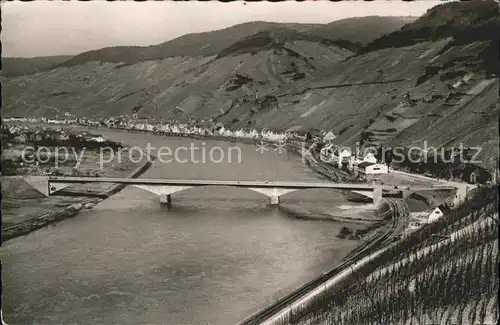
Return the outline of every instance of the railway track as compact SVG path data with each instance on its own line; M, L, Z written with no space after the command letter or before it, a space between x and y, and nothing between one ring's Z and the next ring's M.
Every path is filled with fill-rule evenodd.
M261 324L280 311L284 309L320 286L329 279L340 273L351 265L372 253L375 248L390 242L396 236L398 232L404 224L409 214L409 210L404 200L391 198L386 198L385 202L389 205L389 209L386 213L392 214L391 223L382 234L371 241L365 243L339 265L333 269L323 274L319 277L309 282L294 292L273 304L251 316L238 325L254 325Z

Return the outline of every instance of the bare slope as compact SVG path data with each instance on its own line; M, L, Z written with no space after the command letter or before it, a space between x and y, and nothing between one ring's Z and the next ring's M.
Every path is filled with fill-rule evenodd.
M48 69L65 61L66 61L73 56L62 55L64 56L55 56L41 57L27 58L5 57L1 58L2 67L1 76L16 76L32 74L36 73L36 72Z
M359 49L352 43L366 43L380 36L398 29L409 21L409 17L363 17L345 19L326 24L281 23L258 21L245 23L214 31L188 34L160 44L145 47L135 46L129 46L111 47L85 52L75 56L66 56L26 59L10 58L5 59L3 76L15 76L34 73L57 65L64 66L72 66L94 61L116 63L131 63L179 56L202 57L216 55L233 44L252 35L263 32L274 32L285 29L289 33L303 33L315 38L333 41L341 41L340 46L355 50Z
M398 30L406 24L413 21L418 17L392 17L369 16L365 17L358 17L342 19L310 29L307 33L319 37L331 40L337 40L341 39L348 40L354 43L366 44L384 35Z
M176 57L133 64L92 62L77 66L59 68L36 75L13 78L4 83L5 91L9 96L4 97L4 114L13 115L61 115L67 112L74 114L90 116L131 115L136 113L144 117L177 118L189 117L210 118L224 115L223 122L237 118L248 121L252 115L266 107L265 96L285 89L291 89L298 81L308 79L324 70L328 67L352 55L350 51L334 46L329 46L316 42L299 39L285 40L279 47L262 48L253 53L246 52L234 53L217 59L213 56L204 58Z
M160 44L146 47L133 46L125 47L111 47L82 53L63 63L63 66L72 66L94 61L117 63L135 63L143 61L182 56L195 57L205 57L219 54L222 50L228 47L235 42L244 38L263 31L279 28L283 28L293 31L305 31L317 26L317 24L279 23L257 21L240 24L223 29L209 32L188 34Z
M87 116L137 115L141 117L175 119L216 119L233 128L248 127L267 127L280 130L316 128L329 129L339 135L339 141L350 145L360 141L365 144L420 145L425 140L429 146L454 146L462 143L466 146L483 146L479 160L495 157L498 151L498 119L500 106L498 99L498 33L500 29L497 6L491 1L480 1L476 12L470 3L455 2L439 6L403 29L368 44L364 53L354 56L350 51L289 29L276 28L251 35L229 45L212 57L175 57L136 63L89 62L77 66L63 67L35 76L9 78L4 84L4 114L22 116L62 115L66 112ZM466 32L487 29L489 34ZM462 28L461 21L467 22L467 29Z
M408 46L426 40L434 40L441 39L445 37L454 37L457 43L466 43L477 40L498 40L500 22L499 5L492 0L483 0L479 1L460 1L441 4L430 9L413 23L405 25L402 29L381 37L366 46L364 52L372 51L383 48Z

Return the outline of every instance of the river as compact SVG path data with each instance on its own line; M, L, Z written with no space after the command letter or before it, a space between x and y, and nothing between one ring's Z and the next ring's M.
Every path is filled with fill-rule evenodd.
M119 193L75 217L4 243L1 249L3 276L3 317L8 324L139 324L234 324L333 267L351 250L358 245L357 241L336 239L336 235L344 224L329 221L289 217L288 211L296 211L313 216L318 211L331 212L348 203L339 192L321 189L303 190L283 195L280 208L269 206L267 197L244 189L224 187L194 188L173 194L173 209L160 205L156 195L134 187L128 187ZM210 149L216 146L229 153L229 147L239 146L242 163L224 161L220 163L155 163L141 178L161 178L304 181L317 181L322 179L306 167L298 156L289 153L273 151L271 146L263 153L256 152L256 146L214 141L191 140L186 138L167 138L150 134L140 134L106 130L100 131L105 137L143 148L148 142L154 147L167 146L172 149L193 144Z

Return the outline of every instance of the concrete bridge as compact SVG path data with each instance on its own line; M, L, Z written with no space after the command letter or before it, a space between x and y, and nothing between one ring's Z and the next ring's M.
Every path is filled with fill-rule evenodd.
M386 192L398 193L404 198L416 191L441 190L454 190L456 187L448 186L433 186L429 187L381 185L373 184L356 184L325 182L292 182L270 181L244 181L200 180L160 179L126 178L86 177L31 176L27 176L24 180L38 191L46 196L51 195L71 185L87 183L110 183L131 185L153 193L160 197L160 202L171 206L171 194L190 188L204 186L228 186L245 188L252 191L257 192L269 197L271 205L278 205L282 195L302 189L310 189L314 188L344 190L352 191L372 199L374 204L378 205Z

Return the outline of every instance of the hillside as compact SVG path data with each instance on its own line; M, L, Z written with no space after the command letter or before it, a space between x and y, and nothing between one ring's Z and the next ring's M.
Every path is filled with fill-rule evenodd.
M465 1L445 3L431 8L427 12L412 23L404 26L399 30L387 35L383 36L369 44L364 48L363 52L367 52L390 47L399 47L412 45L425 40L435 40L447 37L454 37L456 44L463 44L478 40L496 40L500 34L500 18L498 4L491 0L482 0L480 1Z
M319 39L341 42L336 44L354 51L360 47L352 45L358 43L363 44L375 39L380 36L398 29L411 19L407 17L362 17L344 19L327 24L278 23L259 21L244 23L218 30L208 32L188 34L160 44L145 47L131 46L112 47L85 52L60 62L61 66L72 66L95 61L115 63L134 63L151 60L181 56L196 57L204 57L216 55L234 43L256 34L266 32L286 31L290 33L298 33Z
M365 44L383 35L398 29L408 22L414 19L413 17L385 17L371 16L342 19L328 24L279 23L259 21L245 23L214 31L188 34L160 44L145 47L135 46L123 46L106 48L85 52L75 56L59 56L28 58L3 58L3 68L2 75L10 77L31 74L57 66L72 66L95 61L115 63L135 63L143 61L180 56L203 57L216 55L233 44L255 34L285 30L289 33L298 33L319 39L334 41L339 45L352 51L357 51L360 47L354 44Z
M1 69L2 67L1 76L16 76L34 74L34 73L48 69L65 61L69 60L72 56L64 55L62 56L54 56L42 57L26 58L4 57L1 58Z
M202 57L174 57L135 63L90 62L61 67L41 75L9 78L4 82L4 114L10 116L32 116L74 114L94 117L124 115L158 119L214 119L231 128L271 128L279 130L302 130L317 128L332 130L342 143L352 145L358 142L368 145L384 144L398 146L422 145L425 140L428 146L482 146L479 158L482 165L491 168L493 158L498 155L498 119L499 115L498 48L498 7L492 0L471 3L454 2L440 5L404 28L369 43L361 54L356 55L342 47L288 28L274 28L256 32L230 43L218 39L202 53L214 55ZM489 34L456 32L490 30ZM461 27L464 20L467 28Z
M301 32L308 30L319 25L313 24L277 23L270 22L256 21L236 25L223 29L208 32L187 34L169 41L156 45L145 47L134 46L126 47L111 47L82 53L63 63L62 66L72 66L95 61L115 63L135 63L143 61L182 56L193 57L204 57L216 55L233 43L257 33L278 28Z
M360 17L348 18L339 20L313 28L307 31L308 34L319 37L331 40L337 40L341 39L348 40L354 43L366 44L384 35L398 30L406 24L413 21L418 17L392 17L369 16L365 17Z
M5 93L12 94L4 98L4 114L22 114L35 116L63 114L69 112L87 116L131 115L137 113L142 117L173 118L185 118L192 116L203 119L221 117L221 121L237 119L247 122L267 105L264 101L265 96L277 92L282 89L290 89L300 80L310 79L333 64L349 57L353 53L342 48L304 40L288 40L279 48L263 48L255 53L244 53L224 56L218 59L214 56L202 58L177 57L134 64L91 62L79 66L61 67L39 76L34 75L8 79L4 84Z
M245 53L257 53L265 49L285 49L287 44L289 44L293 42L302 41L306 42L312 46L316 43L319 46L336 46L348 49L350 45L354 45L347 41L333 41L319 37L296 31L287 28L277 27L263 31L242 39L232 44L228 47L224 49L218 54L217 59L229 55L237 55Z
M277 324L339 324L343 325L360 324L493 324L498 323L498 224L497 205L495 201L497 194L497 188L481 188L467 201L436 222L424 225L412 232L408 233L379 254L374 254L370 261L338 281L336 285L325 290L309 301L294 309L293 317L279 319Z

